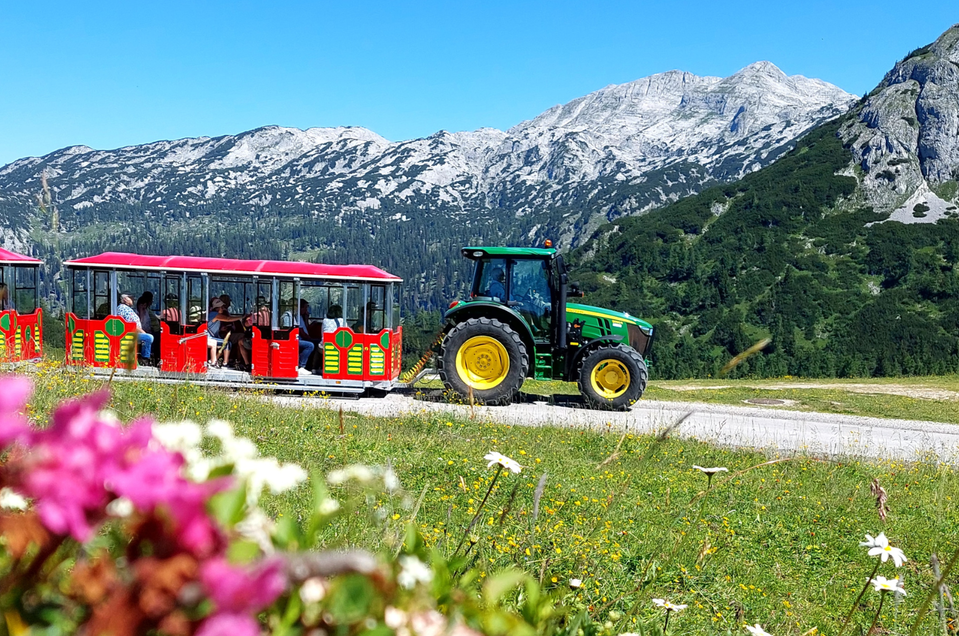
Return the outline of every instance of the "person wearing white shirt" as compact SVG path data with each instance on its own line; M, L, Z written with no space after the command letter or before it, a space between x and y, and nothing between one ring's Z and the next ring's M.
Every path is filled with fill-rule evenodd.
M326 318L322 321L323 333L331 333L342 327L347 326L342 316L342 308L338 305L333 305L328 309Z

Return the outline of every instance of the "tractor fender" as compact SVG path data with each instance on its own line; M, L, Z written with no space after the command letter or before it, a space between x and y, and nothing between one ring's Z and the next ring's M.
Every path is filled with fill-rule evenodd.
M583 358L589 353L596 349L609 345L618 344L623 341L623 336L614 334L593 339L589 341L578 349L574 355L569 358L567 369L567 373L568 381L574 382L578 380L578 369Z
M498 320L508 325L519 334L531 357L536 349L532 333L525 320L516 312L510 308L495 302L473 301L458 304L444 314L443 320L445 324L444 332L448 332L454 325L472 318L484 317Z

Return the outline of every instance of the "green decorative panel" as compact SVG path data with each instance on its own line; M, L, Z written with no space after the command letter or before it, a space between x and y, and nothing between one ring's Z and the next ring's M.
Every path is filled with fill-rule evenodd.
M379 341L380 346L384 351L390 348L390 331L384 331L381 335Z
M72 316L68 316L67 323L67 330L72 333L74 332L76 328L76 324L74 319Z
M10 330L12 323L12 313L5 313L0 316L0 328L6 331Z
M341 348L345 349L350 347L353 342L353 338L352 334L348 331L343 330L337 333L335 337L335 341L337 345Z
M127 330L122 320L115 318L111 318L105 322L104 331L111 336L117 337L122 335Z

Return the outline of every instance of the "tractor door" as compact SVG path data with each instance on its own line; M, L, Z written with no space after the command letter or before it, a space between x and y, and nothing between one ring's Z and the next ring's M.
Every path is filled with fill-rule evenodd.
M528 323L536 341L549 342L552 328L552 315L553 299L548 277L547 261L540 259L510 259L510 283L508 291L508 305L516 310Z

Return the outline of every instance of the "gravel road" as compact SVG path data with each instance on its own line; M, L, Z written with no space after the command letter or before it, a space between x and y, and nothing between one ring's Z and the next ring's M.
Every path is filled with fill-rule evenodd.
M584 409L574 402L567 405L532 401L503 407L475 407L473 417L478 420L523 426L550 426L643 434L656 433L681 421L669 434L711 442L725 447L750 448L785 454L803 453L815 456L901 460L922 460L959 465L959 426L947 424L724 405L641 400L628 412L607 412ZM443 412L470 418L470 407L417 399L393 393L381 398L363 398L356 400L326 400L286 396L271 398L281 404L306 408L342 409L372 416L392 417L431 412Z

